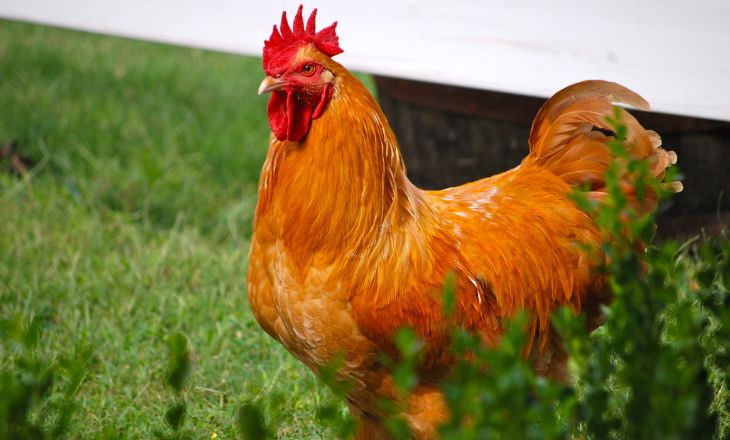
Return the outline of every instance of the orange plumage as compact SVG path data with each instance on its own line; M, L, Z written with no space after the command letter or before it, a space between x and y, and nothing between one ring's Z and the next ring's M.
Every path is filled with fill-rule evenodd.
M352 382L346 401L360 423L359 438L384 437L377 397L396 398L390 374L378 361L378 352L395 353L392 337L398 328L410 325L427 344L421 367L421 381L405 404L404 416L418 438L431 438L447 413L436 385L449 370L448 323L442 315L441 292L447 273L456 274L457 313L460 324L481 334L486 344L495 342L501 334L502 320L525 308L533 317L530 357L539 373L562 379L566 357L549 324L549 313L561 304L594 315L608 296L604 279L593 271L595 264L578 244L599 245L602 236L595 222L566 196L575 185L587 186L593 199L603 195L603 172L613 158L606 145L610 137L591 128L608 128L604 117L611 114L614 100L646 109L644 99L615 83L588 80L560 91L546 103L536 117L529 140L530 152L520 166L499 175L440 191L421 191L408 180L397 142L377 102L354 76L309 40L288 49L290 53L263 82L261 90L274 93L268 114L276 128L262 172L248 272L248 293L252 311L263 329L315 372L339 355L345 356L341 374ZM660 148L659 137L622 112L629 131L630 153L651 162L653 174L660 175L677 156ZM651 202L641 208L654 209Z

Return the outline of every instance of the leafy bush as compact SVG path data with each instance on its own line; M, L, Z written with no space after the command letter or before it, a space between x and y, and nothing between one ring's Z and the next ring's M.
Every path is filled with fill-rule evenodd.
M671 240L644 250L640 243L651 243L654 231L654 214L639 215L619 184L621 179L632 178L639 206L650 193L667 198L670 187L649 175L646 163L630 157L624 143L626 129L621 123L619 108L611 122L617 139L610 146L618 158L607 170L606 179L609 195L600 203L589 202L580 190L571 195L579 206L592 214L607 237L601 249L585 249L608 256L600 268L607 276L615 300L603 309L605 324L589 335L582 316L576 316L566 307L555 312L552 321L564 342L573 379L568 385L537 376L524 356L528 316L522 312L507 325L499 346L485 349L478 336L459 329L452 330L452 349L459 361L442 388L452 416L439 432L444 439L518 438L522 439L607 438L724 438L730 435L730 394L728 390L730 323L730 241L727 236L693 240L681 246ZM395 338L402 357L390 366L398 389L407 392L417 381L416 365L422 344L410 329L403 329ZM389 407L393 416L385 423L394 438L409 438L407 426L398 416L398 404ZM444 305L453 304L453 289L447 279ZM676 170L669 170L664 180L671 183L676 177Z
M639 204L651 192L667 197L667 186L648 175L647 163L631 158L624 144L626 129L619 121L620 112L618 108L612 123L617 139L610 146L618 158L607 170L606 180L610 195L599 204L589 202L579 190L572 195L577 204L594 216L607 237L600 251L608 257L600 268L608 277L615 300L604 309L605 325L589 335L583 319L566 308L554 312L553 324L562 337L568 354L573 383L562 384L537 376L524 358L526 315L521 313L509 324L499 345L490 349L483 347L478 336L459 329L453 331L453 349L460 360L442 389L451 412L451 420L439 431L445 439L520 438L551 439L574 438L724 438L730 435L728 379L730 327L730 242L727 236L692 241L680 246L671 240L643 251L636 243L650 243L654 232L654 215L639 215L618 183L627 176L633 179ZM401 348L403 361L393 369L402 378L404 366L414 378L413 350L421 343L411 336L411 345ZM408 438L401 428L392 431L395 438ZM664 181L672 181L677 174L671 169ZM446 289L446 305L453 293Z

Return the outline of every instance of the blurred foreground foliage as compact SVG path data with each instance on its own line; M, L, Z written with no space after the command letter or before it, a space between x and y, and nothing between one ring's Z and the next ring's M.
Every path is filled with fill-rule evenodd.
M567 308L556 310L551 321L562 337L568 354L572 383L562 384L537 376L524 358L526 315L520 315L509 325L499 346L494 349L482 348L476 336L457 329L454 333L453 344L457 353L474 352L474 360L459 362L443 389L452 413L451 421L440 430L444 439L512 438L537 439L588 438L674 439L727 438L730 434L730 398L728 392L728 374L730 366L730 242L727 236L698 238L682 245L669 241L650 247L644 252L637 243L651 243L654 232L654 215L639 215L621 189L619 182L627 177L633 180L639 202L652 191L664 199L671 194L667 186L648 175L647 163L631 158L623 141L626 131L618 109L612 123L617 139L610 145L618 158L606 172L608 196L599 205L590 201L578 190L572 196L581 207L592 214L607 236L601 250L607 257L601 269L608 277L615 300L604 309L605 324L589 335L582 316L576 316ZM676 170L669 170L663 181L670 182L676 179Z
M70 419L76 407L75 394L85 379L88 369L93 361L93 352L82 345L75 347L70 354L51 359L40 356L38 349L41 339L43 321L37 317L31 320L16 318L0 322L0 356L12 359L12 368L0 370L0 439L58 439L67 433Z
M607 237L601 249L586 249L590 252L601 251L606 257L600 270L607 275L614 299L604 310L604 325L589 335L583 318L566 308L556 310L551 321L562 338L569 357L570 383L561 383L537 376L524 356L528 315L520 314L509 323L497 348L483 348L478 336L455 328L451 344L459 360L442 389L451 412L450 421L439 430L443 439L517 438L522 439L614 438L641 439L730 438L730 398L728 376L730 368L730 240L727 234L716 237L698 237L681 245L671 240L645 248L639 243L651 243L654 233L654 214L639 215L619 183L627 178L633 181L639 205L652 193L664 200L672 194L668 183L677 179L676 169L669 169L662 183L650 175L647 163L632 158L625 143L626 128L620 121L621 111L617 108L614 118L609 119L617 138L610 145L617 158L607 171L606 180L609 195L599 203L589 201L582 190L571 194L578 205L593 215ZM409 389L417 380L417 353L423 344L406 328L396 337L402 360L393 367L394 379L401 389ZM410 438L404 423L391 423L393 438ZM447 281L445 306L452 303L453 291Z

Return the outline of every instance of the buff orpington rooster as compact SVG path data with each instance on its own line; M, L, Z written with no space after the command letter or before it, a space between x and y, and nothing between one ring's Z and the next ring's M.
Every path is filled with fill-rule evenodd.
M403 404L403 414L416 438L433 438L448 413L438 386L453 362L449 352L449 320L442 316L442 289L447 273L455 274L456 312L460 325L481 335L486 345L500 338L503 320L524 309L531 314L529 358L538 373L564 380L566 355L548 320L553 309L564 304L594 320L610 296L605 279L594 271L596 262L580 244L600 245L602 234L595 222L567 196L574 187L586 188L589 197L598 201L605 194L604 171L614 158L606 145L611 138L605 118L612 114L614 101L645 109L649 106L640 96L615 83L588 80L565 88L547 101L535 118L529 138L529 153L518 167L495 176L440 191L423 191L409 182L396 138L376 100L350 72L331 58L341 52L335 29L336 23L316 32L314 9L305 25L301 5L290 27L284 12L279 28L275 27L263 50L264 79L258 93L271 93L267 114L273 134L261 175L247 279L250 306L261 327L316 373L339 356L343 358L340 374L350 382L346 403L358 422L357 439L387 438L378 399L398 397L389 371L380 361L380 353L396 355L393 336L402 326L411 326L427 347L419 366L420 382ZM658 134L644 129L627 111L622 111L631 156L647 160L653 174L660 177L677 156L661 148ZM644 203L642 209L655 209L656 203Z

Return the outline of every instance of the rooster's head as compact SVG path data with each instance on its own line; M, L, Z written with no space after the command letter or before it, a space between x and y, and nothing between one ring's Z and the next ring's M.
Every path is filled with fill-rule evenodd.
M271 128L278 140L301 141L308 132L312 121L321 115L333 94L334 86L334 75L327 65L329 58L342 52L335 30L337 22L315 33L316 9L311 12L305 28L301 5L290 28L285 11L282 15L280 30L275 25L270 37L265 43L263 51L263 67L267 75L259 87L259 93L272 92L268 107L268 115Z

